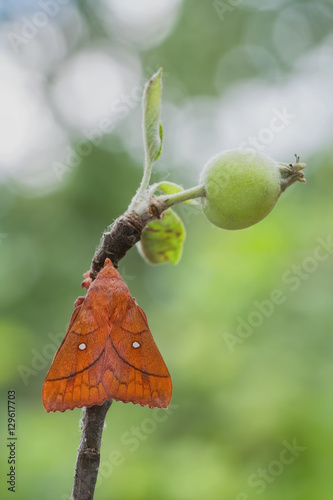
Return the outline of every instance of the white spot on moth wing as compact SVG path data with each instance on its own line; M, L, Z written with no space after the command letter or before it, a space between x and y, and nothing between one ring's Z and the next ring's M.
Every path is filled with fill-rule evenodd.
M87 347L85 343L82 343L78 346L80 350L83 350L87 348L85 347Z
M140 347L140 343L139 343L135 341L135 342L132 343L132 345L135 349L136 348Z

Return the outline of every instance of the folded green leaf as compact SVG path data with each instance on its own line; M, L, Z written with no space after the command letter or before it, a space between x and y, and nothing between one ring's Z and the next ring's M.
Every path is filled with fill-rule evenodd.
M154 160L152 161L156 161L159 157L161 155L163 140L163 136L164 132L163 127L161 123L159 123L159 130L160 146L159 150L156 155Z
M184 226L180 218L172 209L168 209L164 213L161 219L155 220L148 224L147 228L143 232L141 240L137 246L140 253L145 260L152 264L158 264L168 262L175 264L179 262L182 252L183 244L186 235Z
M157 160L160 155L161 151L163 135L163 130L160 119L162 84L162 67L148 82L145 89L143 102L144 120L144 138L147 161L150 164Z

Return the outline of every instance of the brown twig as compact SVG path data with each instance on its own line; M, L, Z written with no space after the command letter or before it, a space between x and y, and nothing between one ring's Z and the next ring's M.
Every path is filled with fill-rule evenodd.
M106 258L110 258L114 265L117 266L118 262L125 256L126 252L130 249L140 240L143 229L149 220L152 220L152 214L147 212L141 216L138 215L133 211L126 213L117 219L112 226L110 231L103 234L102 242L99 248L96 252L92 260L90 277L94 279L103 266Z
M75 470L74 484L72 494L72 499L88 500L93 498L100 460L100 449L105 417L107 412L111 405L112 399L99 406L93 406L89 408L85 408L82 423L81 437Z
M78 450L72 496L72 500L92 500L94 496L94 492L97 479L100 460L100 451L102 435L106 414L111 405L112 399L99 406L94 406L83 409L83 419L80 444ZM161 216L161 214L167 207L164 201L160 202L154 198L150 198L144 209L140 212L140 216L135 211L127 212L116 220L108 233L104 233L101 245L94 255L91 266L91 272L90 276L95 279L98 273L103 266L106 258L109 257L115 266L125 256L126 252L130 249L140 240L142 232L147 223Z

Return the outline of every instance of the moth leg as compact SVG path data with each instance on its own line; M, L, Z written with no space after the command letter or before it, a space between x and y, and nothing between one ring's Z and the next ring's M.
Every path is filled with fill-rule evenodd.
M74 304L74 308L75 308L79 306L84 302L85 298L85 296L80 296L75 300Z

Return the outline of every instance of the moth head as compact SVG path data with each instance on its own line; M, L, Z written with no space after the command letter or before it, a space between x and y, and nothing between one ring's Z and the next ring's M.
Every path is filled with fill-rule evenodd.
M109 258L106 258L104 264L103 268L101 270L98 274L96 279L104 277L108 279L113 278L122 279L121 276L112 262Z
M114 268L114 266L112 262L109 258L106 258L104 264L104 268L109 266L110 267Z

